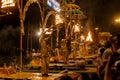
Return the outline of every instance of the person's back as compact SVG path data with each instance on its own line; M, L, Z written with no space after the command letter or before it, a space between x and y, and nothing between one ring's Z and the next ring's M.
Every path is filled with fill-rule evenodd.
M118 41L116 39L116 35L115 37L113 36L109 41L110 46L108 46L108 47L103 54L103 63L106 62L106 64L104 70L104 80L114 80L113 75L115 74L113 73L112 72L112 67L114 64L117 58L118 52L117 54L117 50L118 46L117 48L118 44Z
M103 53L102 58L103 63L104 62L108 61L108 57L112 55L112 49L111 48L107 48Z
M99 67L99 74L101 79L103 80L105 71L105 68L110 56L112 55L112 53L111 44L108 42L106 42L105 47L105 49L101 57L101 65Z
M62 80L73 80L71 77L66 75L67 76L63 76L59 79Z

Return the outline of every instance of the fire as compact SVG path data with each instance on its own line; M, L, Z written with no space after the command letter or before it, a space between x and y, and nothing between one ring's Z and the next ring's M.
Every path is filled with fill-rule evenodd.
M80 36L81 40L82 41L86 40L85 39L84 35L82 35Z
M2 2L1 0L2 4L1 8L10 7L15 6L15 4L14 0L2 0Z
M89 31L87 38L86 37L86 41L88 41L92 42L93 40L92 41L92 37Z
M80 32L79 25L80 24L76 24L75 26L74 24L74 32Z

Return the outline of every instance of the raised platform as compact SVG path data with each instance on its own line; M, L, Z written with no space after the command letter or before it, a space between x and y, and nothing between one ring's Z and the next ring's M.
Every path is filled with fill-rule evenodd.
M16 72L18 73L8 75L0 74L0 80L53 80L61 76L62 75L58 74L49 73L49 76L48 77L44 77L40 74L42 73L38 73L24 72Z
M42 76L41 73L35 72L17 72L13 74L6 75L4 74L0 74L0 80L54 80L59 77L63 75L65 73L71 72L79 74L84 74L85 73L90 75L95 74L96 74L97 69L95 68L86 68L88 69L80 70L66 70L68 69L64 70L49 70L49 74L48 72L49 76L45 77Z

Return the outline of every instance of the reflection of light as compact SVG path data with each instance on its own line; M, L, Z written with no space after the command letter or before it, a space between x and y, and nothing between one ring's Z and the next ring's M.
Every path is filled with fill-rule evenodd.
M79 24L77 24L73 26L74 28L74 32L79 32L80 31L79 28Z
M98 31L99 29L100 28L96 27L95 30Z
M48 35L52 34L52 30L48 31L44 34Z
M63 23L63 21L60 15L58 14L56 14L55 17L55 23L56 25L62 23Z
M49 35L52 34L52 31L53 29L48 30L49 28L45 28L45 30L44 31L46 35ZM37 33L39 36L41 36L43 30L42 28L40 28L40 32ZM48 31L47 30L48 30ZM46 31L46 32L45 31Z
M92 37L89 31L87 38L86 37L86 41L92 41Z
M10 7L15 6L15 4L14 0L2 0L2 2L1 0L2 4L1 8Z
M41 32L38 32L37 35L40 36L41 34Z

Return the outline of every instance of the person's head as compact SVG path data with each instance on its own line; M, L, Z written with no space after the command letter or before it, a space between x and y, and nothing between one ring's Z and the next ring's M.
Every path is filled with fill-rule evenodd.
M116 53L116 52L118 48L118 40L116 36L112 36L108 41L108 44L110 44L109 47L111 47L113 52Z
M115 44L118 44L118 37L116 36L115 35L112 39Z
M106 41L105 45L104 43L105 48L110 48L111 46L111 45L110 41Z

